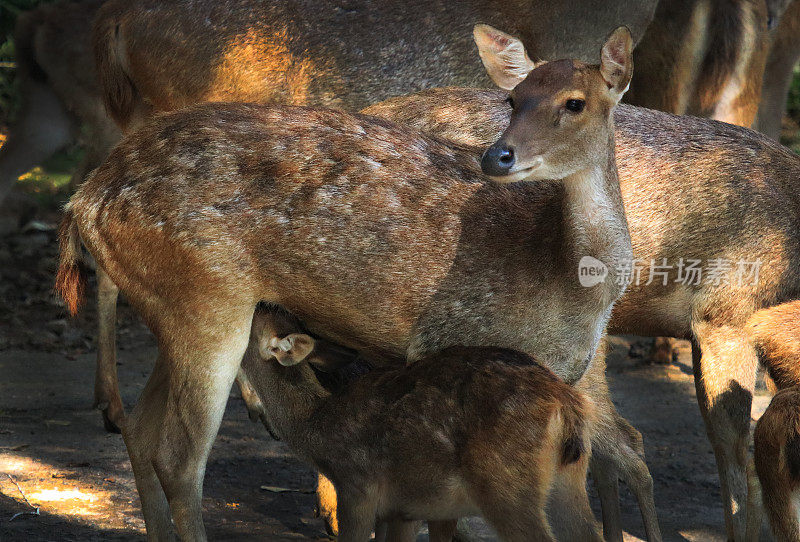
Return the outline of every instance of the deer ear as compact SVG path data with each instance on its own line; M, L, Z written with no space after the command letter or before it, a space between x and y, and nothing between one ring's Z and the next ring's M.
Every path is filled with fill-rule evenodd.
M474 39L478 48L480 57L489 76L496 85L505 90L512 90L538 65L530 60L521 41L512 36L485 24L476 24L473 30Z
M315 340L307 334L295 333L286 336L278 342L279 355L277 357L279 362L284 365L294 365L301 362L309 356L313 350L315 345Z
M623 26L613 31L602 48L600 70L602 76L608 86L610 91L618 102L627 90L631 81L633 69L633 62L632 58L633 44L631 33L627 27Z

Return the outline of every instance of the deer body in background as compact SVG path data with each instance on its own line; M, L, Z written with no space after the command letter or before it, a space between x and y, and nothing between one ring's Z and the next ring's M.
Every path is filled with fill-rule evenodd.
M272 309L259 309L255 313L249 346L242 364L265 403L265 416L276 433L297 454L332 479L339 496L339 541L367 541L376 520L407 519L454 520L467 515L484 515L505 541L554 540L545 513L545 502L557 470L562 478L574 478L573 485L584 487L590 447L586 428L593 423L591 405L584 396L526 355L512 350L482 347L453 347L419 360L409 367L375 369L333 394L323 388L305 357L316 345L292 317ZM436 537L444 526L431 525L431 542L451 542L452 532ZM327 362L325 354L316 353L315 360ZM598 532L588 539L602 540Z
M95 25L95 53L109 111L121 126L135 125L154 111L166 111L205 101L228 101L325 105L356 110L386 98L444 84L490 86L477 61L471 37L472 26L481 21L520 35L536 59L576 58L593 62L608 33L621 24L627 24L637 41L651 20L657 1L612 0L603 3L602 10L591 0L573 2L532 0L492 1L481 0L443 1L402 0L388 3L353 0L341 5L309 0L291 0L266 4L257 0L185 1L165 3L155 0L112 0L102 8Z
M82 125L85 129L86 156L74 174L69 184L74 188L82 180L83 176L101 163L108 151L121 137L119 129L106 114L94 66L91 42L92 19L103 2L96 0L44 5L19 17L14 36L17 66L16 76L19 80L22 103L17 119L10 128L7 140L0 149L0 206L17 178L74 140Z
M634 57L636 68L630 94L626 98L627 103L678 114L691 114L749 127L753 124L759 107L764 69L770 46L769 16L779 17L780 13L772 14L764 0L662 0L657 7L653 21L637 47Z
M327 110L234 104L210 104L160 116L124 140L73 197L65 220L59 288L74 309L80 289L79 238L152 329L159 343L159 357L142 397L123 428L150 537L168 536L172 518L182 538L205 539L200 503L203 470L222 415L227 395L248 342L254 307L259 300L281 304L296 314L314 333L361 352L371 360L397 363L457 344L509 345L538 354L554 372L574 383L593 359L613 303L624 288L612 281L581 287L575 270L585 254L608 263L610 273L631 251L615 174L611 112L630 80L631 35L621 29L606 42L600 67L569 61L543 64L530 74L535 79L517 99L533 94L540 109L563 115L558 127L532 111L519 117L532 126L527 135L510 126L519 155L528 161L539 137L558 135L559 144L572 148L568 156L539 149L544 171L562 170L565 182L538 180L508 185L488 181L481 173L474 153L386 121ZM564 100L584 99L585 109L570 111ZM193 413L191 428L180 421L187 409Z

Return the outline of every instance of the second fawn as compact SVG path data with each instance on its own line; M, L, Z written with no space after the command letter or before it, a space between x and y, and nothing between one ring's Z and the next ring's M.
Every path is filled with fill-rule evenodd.
M760 504L764 508L772 531L778 542L795 542L800 539L799 509L797 503L800 498L800 387L794 386L778 391L757 424L754 434L754 454L753 461L758 484L755 479L750 480L750 491L758 493L748 498L748 540L757 540L761 524Z
M274 431L298 455L330 478L338 493L339 541L366 542L377 520L416 519L439 520L430 539L434 542L450 542L451 536L441 524L468 515L483 515L505 541L554 540L545 513L546 499L556 471L582 485L586 475L590 446L586 428L592 421L592 406L584 396L527 355L513 350L487 347L455 347L427 356L408 367L373 370L332 395L320 384L307 359L314 349L315 339L299 332L293 317L279 310L260 309L255 312L250 342L242 366L261 365L247 372L264 400L266 415ZM315 361L326 361L326 354L314 353Z
M800 310L800 301L793 301L782 305L761 310L748 319L747 329L761 356L761 360L773 386L778 389L769 406L758 421L754 433L754 448L753 463L749 471L749 489L747 517L747 541L757 541L764 511L775 538L780 542L795 542L800 539L800 528L797 503L800 499L800 325L796 316Z

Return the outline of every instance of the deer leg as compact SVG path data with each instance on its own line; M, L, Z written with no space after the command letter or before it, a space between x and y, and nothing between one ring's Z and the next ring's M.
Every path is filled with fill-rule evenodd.
M29 82L24 89L25 102L7 140L0 149L0 205L12 188L18 177L46 159L73 140L73 122L62 103L49 86L44 84Z
M209 306L218 307L228 305L228 310L204 314L194 311L191 315L166 313L162 308L159 318L159 329L154 329L159 340L159 358L157 370L167 372L166 392L160 387L160 393L151 404L147 395L142 397L125 425L125 440L137 477L144 480L143 485L150 494L141 496L143 500L155 500L148 463L155 472L166 497L177 532L181 540L203 541L207 540L202 518L202 486L208 455L219 428L230 390L248 344L254 308L230 296L225 299L209 300ZM148 533L155 531L154 536L160 536L161 521L153 525L148 524Z
M376 508L373 500L366 497L363 492L362 491L345 492L338 503L337 514L339 529L338 542L368 542L376 521Z
M652 477L645 462L641 434L619 415L609 397L605 397L607 403L599 406L600 415L597 430L593 432L591 470L597 484L603 513L604 536L606 540L622 540L622 528L619 504L618 481L621 478L635 496L640 509L648 541L661 541L661 535L653 495L653 486Z
M749 542L758 542L763 518L762 490L758 479L753 461L749 461L747 471L748 493L746 516L746 540Z
M752 398L758 362L756 352L746 332L741 329L728 326L715 325L709 322L701 322L694 325L693 363L698 402L715 455L720 478L728 539L738 541L744 540L746 527L747 478L746 474Z
M153 466L151 455L152 449L149 445L158 441L161 423L166 407L169 382L168 367L159 356L153 371L146 384L140 399L131 417L131 422L122 427L122 433L131 463L147 529L147 537L149 542L175 541L168 501Z
M455 536L457 528L457 520L451 520L447 521L428 521L429 542L452 542L454 536Z
M616 463L603 455L594 451L590 463L590 469L601 503L603 530L604 539L608 542L622 542L623 534L619 494L619 470Z
M120 395L116 361L116 307L119 290L107 274L98 266L96 271L98 286L98 346L94 394L94 407L102 411L105 430L118 433L125 420L125 413Z

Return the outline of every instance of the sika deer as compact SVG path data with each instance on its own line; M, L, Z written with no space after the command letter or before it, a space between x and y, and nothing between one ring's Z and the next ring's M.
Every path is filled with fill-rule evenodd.
M438 84L490 85L476 61L469 33L475 22L485 21L523 35L530 50L541 58L576 58L592 62L608 34L621 23L630 26L637 41L652 18L657 0L606 0L601 10L593 0L511 0L496 3L483 0L373 2L366 0L350 0L345 5L323 4L313 0L290 0L268 4L255 0L211 0L164 2L157 0L110 0L97 17L94 35L97 61L109 111L122 127L138 124L153 111L166 111L205 101L310 104L358 109L386 98Z
M407 368L375 369L333 395L320 385L306 358L316 344L313 338L301 332L294 318L271 309L256 310L249 345L243 363L264 400L266 415L278 436L298 455L332 480L339 496L339 541L367 541L376 521L399 518L447 521L468 515L483 515L495 528L503 541L554 540L545 512L545 502L556 472L584 487L590 445L585 426L592 423L591 402L525 353L492 347L453 347L425 356ZM431 536L432 542L451 542L451 532L441 537ZM598 532L586 540L602 540Z
M107 108L123 127L138 125L155 111L171 110L204 101L227 101L336 106L354 110L384 98L435 85L453 84L486 86L491 84L475 55L469 31L477 20L485 20L518 30L538 57L594 59L608 32L624 21L639 38L651 19L657 1L609 0L600 11L593 0L572 1L514 0L501 3L469 0L427 2L422 10L415 0L387 2L348 1L345 6L322 6L317 1L297 0L268 4L254 0L212 0L165 2L154 0L111 0L104 5L97 17L94 34L95 51ZM113 430L125 417L117 387L114 323L117 288L102 273L98 280L100 317L95 404L102 407L105 426ZM381 27L381 32L365 32L363 28Z
M627 30L618 29L605 44L599 67L568 60L540 65L517 99L562 117L559 127L541 120L539 114L521 116L539 131L514 137L519 153L554 129L571 148L565 182L537 181L507 185L488 181L481 173L473 152L378 119L328 110L243 104L208 104L161 116L124 140L71 199L64 224L62 258L57 285L72 309L76 309L81 276L79 238L152 329L159 343L159 358L137 406L123 428L151 538L168 537L172 518L182 538L205 539L200 503L204 467L232 383L248 341L254 307L259 300L282 304L301 318L314 333L357 350L378 362L416 361L430 352L458 344L511 346L539 355L559 375L572 383L582 375L594 355L613 305L625 286L611 281L583 287L574 271L585 255L606 263L611 274L631 251L614 165L612 111L630 81L632 40ZM586 104L583 112L564 111L566 95L582 94ZM559 168L557 155L545 155L548 168ZM191 411L191 426L180 420Z
M105 112L96 76L91 48L91 27L93 18L102 3L98 0L88 0L81 2L63 2L45 5L21 15L17 23L14 39L16 48L17 76L23 101L17 120L11 127L8 139L0 150L0 206L18 177L72 141L81 125L86 128L85 141L87 151L84 161L75 172L70 183L74 187L82 180L84 175L100 164L110 149L121 137L119 130Z
M756 132L714 121L670 115L620 104L615 113L617 157L622 195L631 232L635 267L628 276L633 282L614 308L608 332L677 337L692 340L698 399L719 466L729 540L745 538L746 464L751 400L759 357L763 356L747 329L747 320L761 308L781 308L799 316L800 307L789 302L800 298L799 194L796 179L800 178L800 157ZM504 92L454 88L437 89L390 100L366 109L365 113L383 116L456 142L476 146L475 152L496 140L508 124L511 111ZM690 259L731 264L731 274L717 279L680 274L679 264ZM800 357L800 347L774 323L768 323L765 332ZM518 41L505 44L519 56L508 59L510 64L524 65L524 51ZM743 266L742 282L736 278L738 261L760 263L760 268ZM602 454L604 446L594 441L594 455ZM604 473L609 483L617 478L615 472ZM604 411L601 400L592 395L600 413ZM658 268L666 257L667 268ZM623 471L632 465L617 464Z

